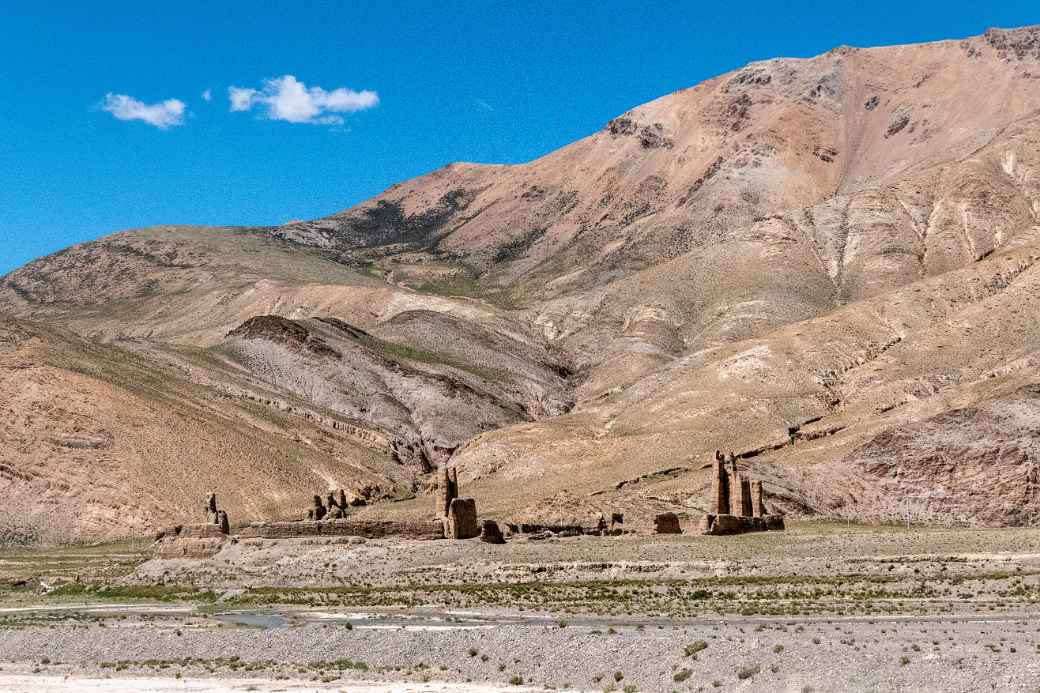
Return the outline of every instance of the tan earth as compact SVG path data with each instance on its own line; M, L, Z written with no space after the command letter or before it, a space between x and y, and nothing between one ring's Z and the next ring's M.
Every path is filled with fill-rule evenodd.
M4 541L115 537L201 516L206 493L216 492L235 521L302 515L312 494L356 483L375 484L399 502L371 505L363 515L431 516L430 470L450 462L485 518L550 513L585 518L614 509L638 522L667 509L685 518L703 510L713 450L733 450L751 477L764 480L767 504L782 511L853 519L975 525L1037 524L1040 406L1040 26L960 40L872 49L838 48L816 58L762 61L636 108L589 137L525 165L455 164L393 187L359 206L324 219L264 229L160 227L121 233L43 258L0 279L0 520Z

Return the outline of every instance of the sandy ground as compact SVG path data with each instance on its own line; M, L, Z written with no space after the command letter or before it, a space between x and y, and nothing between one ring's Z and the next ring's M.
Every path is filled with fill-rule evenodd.
M230 679L217 681L210 679L172 679L156 677L140 678L91 678L83 676L60 676L0 673L0 690L15 693L64 693L71 691L86 693L138 693L145 690L154 693L239 693L247 691L263 693L303 693L319 691L361 693L469 693L508 691L512 693L535 690L528 687L495 687L448 683L413 684L352 682L348 684L334 683L329 684L299 681L271 681L259 679Z

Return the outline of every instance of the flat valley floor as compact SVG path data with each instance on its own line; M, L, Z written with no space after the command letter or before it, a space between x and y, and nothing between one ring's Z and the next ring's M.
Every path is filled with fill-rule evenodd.
M1036 691L1040 682L1040 530L951 530L801 523L784 532L725 537L671 536L571 537L490 546L476 541L242 540L205 560L150 560L146 547L126 544L0 553L0 691L478 691L569 690L592 691Z

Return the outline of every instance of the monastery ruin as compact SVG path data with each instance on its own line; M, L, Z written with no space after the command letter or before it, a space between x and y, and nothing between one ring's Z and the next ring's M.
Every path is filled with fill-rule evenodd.
M735 534L755 531L784 530L783 516L768 513L763 500L763 489L761 481L749 479L738 471L736 458L732 453L724 457L720 451L716 451L712 468L708 512L701 517L698 528L702 534L715 535Z
M612 511L609 524L604 515L600 515L595 527L577 525L555 526L505 522L506 534L495 520L479 517L475 498L460 497L457 470L445 465L437 470L434 519L410 521L355 519L351 516L355 509L386 497L378 487L368 486L313 496L311 504L297 521L255 522L241 527L232 539L228 513L219 508L215 494L209 494L203 514L205 521L198 524L180 525L160 531L156 538L156 552L160 557L171 558L181 557L198 558L215 555L227 540L241 538L282 539L313 537L353 536L372 539L392 537L415 540L464 539L478 538L488 544L505 544L509 535L523 535L532 539L559 536L591 535L614 536L632 532L624 529L624 515ZM723 535L785 529L782 515L769 514L764 503L762 482L740 474L735 456L716 451L712 468L707 510L699 519L695 530L704 535ZM683 531L681 517L672 511L654 516L653 532L657 534L679 534Z

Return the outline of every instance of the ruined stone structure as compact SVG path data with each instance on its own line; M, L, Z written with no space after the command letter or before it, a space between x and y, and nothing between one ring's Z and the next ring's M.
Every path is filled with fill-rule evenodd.
M558 536L595 535L600 531L596 528L583 526L578 524L548 524L524 522L515 522L505 521L505 525L512 535L530 535L547 533Z
M155 537L155 554L162 558L207 558L213 556L222 549L230 534L230 524L228 514L218 507L216 495L212 493L207 498L204 513L204 521L197 524L179 525L160 530Z
M289 539L294 538L348 536L361 537L370 539L389 538L396 538L418 540L437 540L445 538L443 520L417 521L359 520L344 519L303 522L262 522L252 523L242 528L238 534L239 538Z
M475 499L458 497L459 485L456 470L443 467L440 471L440 484L437 496L437 519L425 521L351 520L348 516L350 509L388 496L377 486L368 485L350 490L328 491L324 500L320 494L315 494L305 520L284 522L256 522L242 528L238 536L245 539L288 539L292 538L350 536L376 539L390 537L419 540L482 538L485 543L505 544L505 538L494 520L479 522ZM178 526L160 531L156 537L155 552L161 557L205 558L217 554L229 538L230 525L227 513L219 509L215 495L210 493L205 506L205 522L196 525ZM621 523L620 514L611 520Z
M443 522L445 537L455 539L467 539L481 536L482 529L478 521L475 499L471 498L460 498L457 470L444 465L438 471L438 484L435 510L437 518ZM497 524L493 523L497 532ZM497 534L501 538L501 531Z
M729 493L729 500L728 504L729 514L741 516L750 516L751 512L750 503L750 491L749 480L743 478L738 469L735 455L731 451L726 457L727 486ZM720 453L716 451L716 459Z
M654 522L655 533L660 534L679 534L682 532L678 516L675 513L669 512L656 515Z
M345 518L352 501L342 489L338 494L328 492L325 505L320 495L313 496L313 507L309 510L305 521L272 522L251 523L240 530L238 537L248 539L281 539L348 536L375 539L390 537L417 540L437 540L445 538L449 517L426 521L353 520ZM198 524L173 526L157 532L153 549L159 558L207 558L216 555L230 539L230 524L227 512L218 508L215 495L209 494L205 510L206 521ZM471 538L482 534L477 522L475 501L471 499L455 499L450 515L452 534L458 538ZM363 490L359 505L367 503Z
M745 517L749 516L753 516L751 485L751 480L742 477L740 480L741 486L741 492L740 515Z
M314 495L312 506L307 510L306 520L313 521L344 519L349 516L351 509L391 497L390 493L385 491L378 485L355 483L351 489L340 489L336 491L328 491L323 502L320 495Z
M313 505L307 514L307 520L314 521L319 521L323 519L328 512L323 504L320 495L313 495Z
M449 507L445 525L445 534L448 538L457 539L467 539L479 536L481 532L477 519L476 501L471 498L453 498Z
M227 535L230 531L230 525L228 516L226 512L218 508L216 494L212 493L208 496L205 513L205 524L208 525L216 526L222 534Z
M752 513L752 517L764 517L766 514L763 497L763 490L761 480L755 480L751 482L751 491Z
M439 469L439 476L436 511L438 517L447 518L452 500L458 497L458 486L457 471L453 468L449 469L446 465Z
M722 453L716 449L712 470L711 487L711 494L709 500L709 513L716 514L729 514L730 510L729 499L729 476L725 468Z
M716 451L712 469L710 492L708 500L708 512L699 519L698 528L702 534L716 535L737 534L746 532L784 529L783 516L769 514L764 504L762 484L760 480L751 480L739 472L736 457L731 453L724 457L720 451Z
M480 541L485 543L494 544L506 544L505 539L496 521L488 519L484 519L481 524Z

